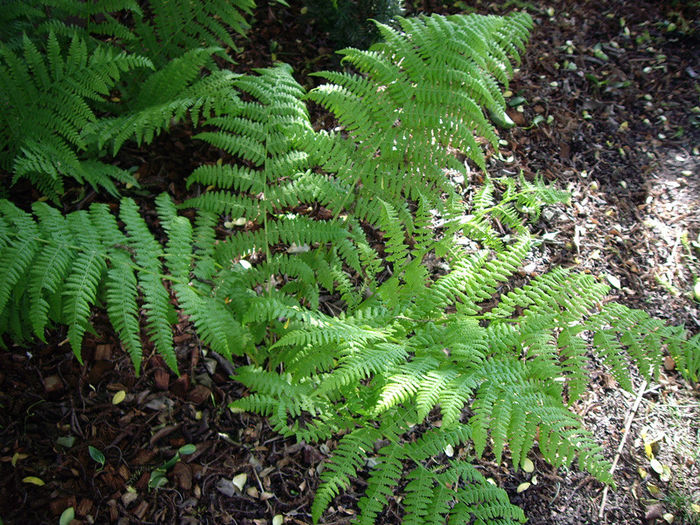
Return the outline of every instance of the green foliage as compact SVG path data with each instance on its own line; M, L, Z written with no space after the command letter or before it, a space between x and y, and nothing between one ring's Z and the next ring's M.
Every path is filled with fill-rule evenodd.
M117 195L117 183L135 185L136 181L128 172L104 161L107 154L115 155L126 140L149 143L159 132L188 117L195 123L201 118L229 110L231 73L217 68L213 55L228 57L223 46L235 48L231 32L245 33L248 27L242 15L250 13L255 4L250 0L209 0L202 2L153 0L142 8L134 0L102 0L87 4L70 0L31 2L17 0L10 3L0 16L0 29L7 37L0 46L0 100L4 102L0 123L0 169L13 173L13 183L22 178L29 179L42 193L56 201L63 192L66 176Z
M0 333L19 344L57 325L67 325L69 342L77 358L94 309L103 307L138 372L146 338L173 369L177 369L170 328L178 313L192 323L204 344L227 357L245 355L250 365L237 368L236 377L251 393L230 407L263 414L277 432L306 441L340 440L324 469L311 514L317 523L328 506L358 476L368 480L355 523L376 523L395 494L405 523L520 523L525 518L501 489L487 482L474 465L486 453L519 467L535 449L554 466L577 464L602 480L610 483L609 466L598 444L570 408L588 386L587 360L600 357L623 387L631 388L630 367L653 377L665 347L685 376L696 381L700 370L700 343L680 328L668 327L643 313L612 303L601 306L609 288L598 279L559 268L530 280L517 275L534 246L525 223L538 217L542 206L567 198L539 180L486 178L467 204L447 175L466 172L464 158L484 168L483 137L497 147L497 131L485 117L503 121L504 105L500 92L531 22L524 13L504 18L473 16L400 19L401 30L378 24L385 41L369 51L345 50L342 55L362 74L323 72L329 83L307 94L284 64L245 76L217 72L201 80L197 73L216 49L184 51L147 80L129 103L133 113L90 123L88 136L115 151L131 136L147 142L174 116L203 120L207 128L196 137L222 150L227 161L200 167L187 179L196 196L178 206L163 194L155 200L160 236L155 236L132 199L122 198L117 216L101 203L64 216L45 203L35 203L32 216L7 201L0 201ZM343 126L341 132L314 132L303 100L314 100L334 112ZM75 146L75 133L61 132L57 138ZM156 88L170 78L173 90Z
M308 98L331 110L343 126L344 133L318 136L315 146L325 168L350 187L361 186L366 194L398 205L407 198L415 201L427 197L430 207L443 211L459 209L458 198L445 176L446 169L467 176L463 155L485 170L485 158L476 137L484 137L496 148L499 139L483 110L495 115L505 115L505 103L497 81L506 84L511 65L505 52L521 48L531 22L526 14L519 13L506 17L444 17L435 15L427 18L399 19L401 30L377 23L384 41L367 51L348 49L342 51L343 61L357 68L359 73L322 72L317 74L331 82L312 90Z
M114 195L117 191L113 179L122 182L137 182L126 172L93 158L85 160L79 159L79 152L87 150L89 144L80 133L87 125L98 120L90 104L107 96L125 72L140 67L151 67L151 62L147 58L123 53L107 48L96 48L90 54L84 41L74 34L67 51L63 51L54 33L49 33L44 55L25 34L21 53L15 53L6 45L0 43L0 97L6 101L0 114L0 168L14 172L13 182L20 178L28 178L46 194L53 197L63 192L63 178L69 176L96 188L101 186Z

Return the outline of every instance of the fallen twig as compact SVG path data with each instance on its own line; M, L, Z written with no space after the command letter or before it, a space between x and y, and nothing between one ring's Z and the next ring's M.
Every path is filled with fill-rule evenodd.
M640 404L647 387L647 382L645 379L641 385L636 399L627 416L623 435L619 445L610 470L611 476L615 471L630 430L632 422ZM607 484L604 488L603 495L598 515L599 519L602 519L604 514L609 486Z

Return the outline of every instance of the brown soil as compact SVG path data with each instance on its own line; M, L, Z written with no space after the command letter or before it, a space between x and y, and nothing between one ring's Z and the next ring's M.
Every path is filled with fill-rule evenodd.
M504 134L501 156L491 156L490 175L540 174L572 192L572 205L549 208L534 229L548 239L534 256L528 270L536 274L556 265L572 266L607 279L617 300L698 332L700 313L692 287L700 272L697 243L700 232L700 45L700 15L697 2L620 1L460 2L450 7L427 0L416 2L424 11L455 12L470 5L482 13L503 13L505 5L527 7L536 22L527 53L509 90L525 100L511 109L518 127ZM86 338L83 366L74 359L59 331L47 343L0 354L0 514L6 524L55 524L64 509L73 506L77 523L268 524L278 514L288 523L307 524L321 462L335 443L310 446L279 437L260 417L231 413L226 405L243 394L242 387L229 379L231 367L205 351L184 322L174 328L182 376L171 375L158 357L150 357L138 379L108 327L96 319L96 334ZM669 360L658 381L645 387L638 410L631 411L637 395L622 392L602 367L591 366L592 387L575 407L613 460L629 417L632 423L615 472L616 484L603 503L603 485L576 469L555 469L536 459L534 473L514 472L485 458L482 469L522 507L532 524L655 523L700 523L700 454L700 398L698 391L678 377ZM299 80L312 85L307 73L334 65L329 40L297 16L302 4L293 1L288 9L276 3L261 6L237 70L271 65L271 54L293 65ZM142 195L145 204L154 193L168 190L182 197L184 177L215 153L190 140L191 131L181 128L146 150L125 150L121 161L137 165L147 190ZM324 523L350 523L362 486L362 481L335 500ZM197 450L169 470L164 487L148 489L152 472L174 456L179 447L191 442ZM655 472L644 442L669 474ZM392 504L380 523L399 523ZM242 493L230 481L239 474L247 475ZM532 485L520 494L515 489L526 480Z

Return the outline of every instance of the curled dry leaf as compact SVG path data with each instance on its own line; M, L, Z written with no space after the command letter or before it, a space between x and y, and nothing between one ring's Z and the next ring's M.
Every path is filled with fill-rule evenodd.
M238 491L243 491L243 489L246 483L247 479L247 475L246 473L242 473L237 475L232 479L233 486L234 485L240 490Z

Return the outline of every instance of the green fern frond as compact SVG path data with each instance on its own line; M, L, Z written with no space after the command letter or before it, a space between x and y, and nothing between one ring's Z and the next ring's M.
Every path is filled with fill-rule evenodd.
M207 117L213 114L217 115L229 111L239 103L231 89L231 85L234 75L227 71L216 71L205 77L201 78L201 70L218 48L198 48L172 60L166 66L150 75L133 97L133 102L127 105L120 116L111 118L104 118L84 129L83 136L92 138L101 149L105 144L111 144L112 154L116 154L127 140L135 140L138 144L151 142L161 131L169 129L176 122L181 121L187 116L196 126L199 122L200 116Z
M343 436L334 452L333 459L329 462L321 475L321 484L316 493L311 510L313 522L318 523L319 519L334 497L349 487L351 478L356 476L358 471L363 465L366 457L373 449L374 443L381 438L381 433L374 429L366 427L357 429L351 433Z
M148 12L136 19L134 30L136 41L132 46L133 51L151 57L156 65L161 67L169 61L195 48L217 46L222 44L234 50L238 50L232 37L233 33L245 34L250 27L244 15L250 15L255 5L252 0L236 0L232 2L221 0L205 0L193 3L186 0L164 1L148 1ZM230 60L227 54L221 53L222 58Z
M84 233L90 231L91 226L86 212L76 214L71 217L75 219L76 227L85 228L82 233L74 231L80 242L82 249L74 261L63 291L65 298L64 311L63 315L68 327L68 338L74 353L78 359L82 363L81 349L83 336L87 328L91 311L91 306L95 303L98 287L106 270L105 256L104 251L97 237Z
M30 302L29 317L33 327L35 335L40 339L45 340L44 332L49 319L50 302L62 285L71 267L74 256L71 249L74 244L74 240L63 218L58 211L44 203L37 202L33 206L34 213L40 220L39 229L42 233L42 237L50 241L34 260L29 278L28 293Z
M354 522L360 525L374 525L377 516L387 504L389 498L393 495L399 480L402 476L404 452L400 446L390 444L380 449L375 460L376 464L369 478L365 495L359 500L358 505L361 513Z
M448 152L448 148L458 149L484 169L485 165L483 153L473 135L485 136L496 148L497 138L481 109L484 104L491 112L504 113L505 104L501 95L495 97L494 80L483 80L495 76L503 83L504 70L511 66L499 60L514 47L506 45L508 22L497 18L458 17L447 19L436 16L410 20L399 19L403 32L377 23L385 41L368 51L343 49L344 61L352 63L363 76L344 73L325 72L318 74L332 83L323 85L309 93L309 98L331 110L350 134L351 141L360 146L354 156L357 164L354 170L361 179L363 187L392 203L402 194L417 199L420 193L433 196L438 188L447 191L442 166L463 171L463 166ZM381 176L374 170L383 165L391 171L403 171L407 175L403 182ZM523 25L530 23L527 15L512 15ZM334 168L342 165L331 158L325 166ZM519 29L512 35L520 45L522 36ZM461 42L462 46L450 46L449 42ZM490 32L499 34L499 38L491 38ZM363 161L359 154L368 155Z
M11 103L0 116L0 123L5 130L0 135L0 166L13 172L15 181L23 177L38 180L52 198L62 191L62 178L73 177L96 186L114 187L111 178L118 172L121 179L137 183L124 172L115 168L100 174L89 164L82 164L78 154L89 146L81 136L82 129L97 119L88 101L101 101L126 71L150 66L148 59L134 55L129 55L100 47L89 53L85 41L73 36L66 54L62 51L56 36L50 32L46 46L46 55L25 35L23 42L23 56L21 57L4 45L0 45L0 95Z

